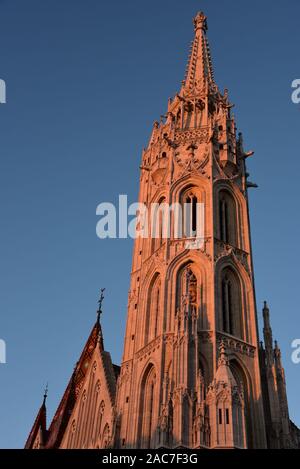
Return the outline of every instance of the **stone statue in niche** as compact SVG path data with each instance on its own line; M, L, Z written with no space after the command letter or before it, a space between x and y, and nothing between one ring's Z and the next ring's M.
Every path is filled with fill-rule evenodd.
M187 272L188 288L188 294L190 306L191 305L197 306L197 280L193 272L189 269Z

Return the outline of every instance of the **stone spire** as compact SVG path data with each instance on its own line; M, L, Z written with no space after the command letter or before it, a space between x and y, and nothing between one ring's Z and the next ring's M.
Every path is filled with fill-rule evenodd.
M278 345L278 343L276 339L274 343L275 344L274 349L274 357L276 366L280 369L283 369L282 365L281 356L281 351Z
M273 363L273 340L272 329L270 323L270 311L266 301L264 301L263 314L263 320L264 324L263 331L265 346L266 354L266 358L267 362L269 365Z
M261 365L263 384L266 393L264 406L268 409L266 413L266 418L268 445L271 448L289 448L291 444L291 437L290 433L291 429L287 399L285 375L281 359L281 352L276 339L273 346L273 340L272 329L270 323L270 312L266 301L264 301L263 316L264 326L263 330L265 346L265 350L261 349L262 358Z
M189 92L196 88L200 90L204 89L208 85L214 85L213 69L208 41L206 36L207 26L207 19L203 12L199 12L194 19L194 25L195 35L191 47L186 73L185 79L183 83L183 88L188 92Z

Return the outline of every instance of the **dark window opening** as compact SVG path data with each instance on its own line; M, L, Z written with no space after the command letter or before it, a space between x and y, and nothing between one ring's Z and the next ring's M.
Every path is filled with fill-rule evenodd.
M232 324L233 309L232 286L230 281L226 279L225 278L222 282L222 310L223 328L224 332L228 333L232 335L233 333L233 322Z
M222 283L222 310L223 328L224 332L227 332L227 316L226 311L227 313L226 300L226 285L224 280Z
M224 232L225 230L224 234L226 242L228 243L229 239L228 233L229 233L228 227L229 229L228 211L228 206L226 202L225 201L224 208Z
M197 229L197 198L194 196L192 200L192 230L194 234L196 233Z
M227 203L223 198L219 203L219 214L220 234L220 238L223 242L228 243L229 241L229 232L228 207Z
M230 409L226 408L226 423L228 426L229 422L229 410Z
M219 423L221 426L222 422L222 409L219 409Z
M232 287L231 282L227 282L228 298L228 317L229 315L228 322L229 334L233 334L233 329L232 318L233 312L232 291Z
M193 195L189 196L187 196L184 202L184 222L185 236L188 237L192 237L196 236L197 232L197 197Z

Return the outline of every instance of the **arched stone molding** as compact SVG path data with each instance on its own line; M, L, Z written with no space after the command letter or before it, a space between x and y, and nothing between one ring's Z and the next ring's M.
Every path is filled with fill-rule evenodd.
M251 344L255 341L256 335L257 333L255 325L256 324L254 315L255 307L253 293L253 288L251 280L244 266L238 263L231 254L220 258L216 263L215 268L215 290L216 330L224 333L222 325L223 324L222 317L222 290L221 286L222 278L222 272L227 269L231 270L235 274L238 279L241 297L241 306L242 334L239 338Z

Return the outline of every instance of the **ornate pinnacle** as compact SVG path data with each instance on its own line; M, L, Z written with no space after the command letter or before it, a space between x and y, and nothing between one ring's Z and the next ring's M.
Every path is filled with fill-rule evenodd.
M282 368L281 357L281 351L278 345L278 343L276 339L274 342L275 343L274 350L274 356L276 364L281 368Z
M228 365L228 358L226 350L226 347L224 339L222 339L219 348L219 356L218 365Z
M194 23L195 33L198 29L202 29L205 33L206 32L208 28L207 25L207 18L204 14L203 12L198 12L196 16L193 21L194 21Z
M267 301L264 301L263 314L264 326L266 329L270 329L270 311L268 306Z

